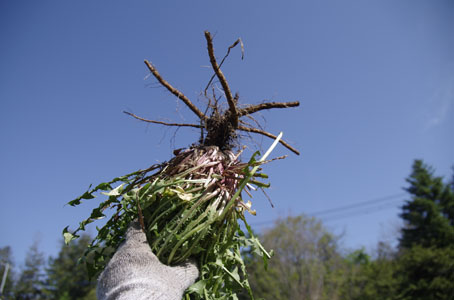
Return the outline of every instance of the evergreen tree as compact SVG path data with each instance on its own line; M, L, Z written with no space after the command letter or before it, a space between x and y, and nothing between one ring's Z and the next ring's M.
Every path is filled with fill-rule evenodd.
M416 160L413 165L413 170L407 182L411 185L406 189L412 198L403 207L403 211L401 214L405 224L400 241L400 248L410 248L415 245L419 245L425 247L442 247L454 245L454 197L452 184L444 184L441 177L435 177L431 168L423 164L422 160Z
M398 265L396 275L399 281L398 299L454 299L454 198L453 183L445 184L441 177L435 177L431 168L427 166L420 160L416 160L413 165L413 170L407 181L410 185L407 189L412 198L403 206L401 217L405 220L399 245L400 255L397 261Z
M431 300L441 300L443 299L450 300L454 299L454 247L450 246L441 248L429 247L424 247L417 245L404 250L398 261L398 266L395 275L399 281L398 294L397 299L414 300L412 299Z
M27 254L22 272L20 273L18 281L15 288L15 298L23 300L45 299L45 296L43 292L44 286L44 276L43 272L44 262L45 262L43 253L39 251L37 242L34 242L30 248Z
M89 280L84 264L78 264L78 259L81 257L90 241L91 241L91 237L87 235L83 235L77 240L69 245L66 245L62 242L61 250L56 258L50 258L49 262L49 266L46 271L48 277L47 288L47 292L52 299L66 300L85 299L96 299L94 291L96 283L95 280Z

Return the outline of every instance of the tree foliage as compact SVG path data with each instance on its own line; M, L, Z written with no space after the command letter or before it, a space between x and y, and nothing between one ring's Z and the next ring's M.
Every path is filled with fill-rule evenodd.
M453 299L454 295L454 247L446 247L440 248L417 246L404 250L398 261L396 273L399 281L397 299L422 299L426 300L435 299Z
M45 286L44 279L44 269L45 261L44 254L39 250L38 246L38 242L34 242L30 248L26 256L24 266L19 276L18 281L15 287L15 299L45 299L44 286Z
M420 160L416 160L413 165L413 170L407 181L411 185L406 189L412 197L403 207L402 217L405 223L399 245L400 249L400 255L398 259L399 293L399 299L453 299L454 295L454 181L445 184L442 178L434 176L432 168L426 165Z
M433 169L427 166L420 160L416 160L413 165L413 170L407 181L410 185L406 190L411 195L411 199L403 206L401 216L405 223L400 241L400 248L410 248L416 245L424 247L441 247L452 246L454 243L454 194L453 185L443 183L442 177L437 177L433 175Z
M87 235L82 235L76 242L66 245L62 242L60 252L56 258L50 258L47 270L46 268L48 292L52 299L71 300L82 299L95 290L96 280L89 280L87 275L85 266L78 263L79 258L82 256L87 246L90 242L92 238Z
M394 299L395 287L395 282L393 278L393 274L395 266L391 258L392 254L389 248L381 241L378 246L378 254L375 260L362 249L355 250L346 256L344 261L345 265L342 271L342 285L339 293L340 299L363 300L369 300L380 299L385 300L390 299Z
M0 248L0 259L10 263L11 267L1 299L34 299L71 300L75 299L90 300L96 300L95 280L89 281L86 274L85 266L78 264L78 260L82 255L88 243L92 239L87 235L82 235L79 241L68 246L62 242L60 252L56 258L49 257L47 264L44 254L39 250L38 243L34 242L31 246L26 256L24 264L17 277L15 274L11 248L9 247ZM0 281L3 274L3 264L0 268Z
M274 249L274 257L270 260L267 271L261 263L253 259L248 261L251 286L257 296L269 299L334 299L340 284L337 273L342 262L338 249L338 238L324 229L319 220L303 216L291 217L277 221L274 227L263 234L262 239L265 247Z
M383 299L388 300L427 299L454 299L454 180L445 184L442 178L434 175L434 171L420 160L415 160L411 174L406 181L410 184L406 189L411 197L402 208L401 216L404 222L396 251L388 244L379 241L376 253L373 257L363 249L353 250L342 256L343 250L338 248L337 238L323 228L320 222L303 216L293 217L278 221L273 228L262 234L265 247L274 249L276 255L270 260L267 272L255 259L248 259L248 267L251 271L250 283L256 294L267 299L337 299L362 300Z

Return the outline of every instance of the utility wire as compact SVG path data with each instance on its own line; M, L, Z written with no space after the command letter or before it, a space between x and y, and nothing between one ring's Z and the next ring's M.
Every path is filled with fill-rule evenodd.
M401 201L401 197L405 196L407 193L400 193L377 198L370 200L356 203L352 204L324 210L317 211L312 213L307 213L307 215L312 216L328 215L331 214L346 211L344 214L331 216L332 217L323 218L321 219L325 222L336 220L355 215L372 213L378 211L392 207L394 207L397 201L393 201L389 203L383 204L383 202L399 198L399 201ZM269 220L267 221L259 222L250 224L253 225L258 226L274 222L274 220ZM369 207L360 211L354 211L359 208L366 207L369 206ZM382 204L381 206L371 208L370 206L376 205L378 204Z
M359 211L347 212L343 214L331 216L327 218L321 218L321 220L325 223L342 219L349 217L353 217L362 215L366 215L380 211L391 208L395 208L397 203L395 201L390 203L389 203L375 207L363 209Z
M334 208L325 210L318 211L313 213L309 213L308 215L314 216L318 216L346 210L353 209L360 207L371 205L390 200L394 199L399 198L405 195L405 193L398 193L400 194L396 194L378 198L371 200L366 201L353 204Z

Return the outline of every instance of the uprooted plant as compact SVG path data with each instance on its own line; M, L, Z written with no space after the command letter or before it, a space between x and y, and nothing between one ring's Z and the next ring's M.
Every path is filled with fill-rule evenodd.
M82 260L86 264L90 277L99 274L124 238L127 227L131 221L138 219L152 250L164 264L173 265L191 258L196 259L200 272L200 278L185 293L186 299L236 299L236 292L245 288L253 298L240 250L244 247L249 247L257 254L263 257L265 265L271 255L263 247L253 233L244 216L245 211L255 215L250 202L243 201L242 193L250 194L250 190L261 189L270 186L259 180L268 178L260 169L275 146L280 143L293 152L299 154L297 150L281 139L282 134L277 136L250 125L244 119L254 113L266 109L296 107L300 102L268 102L239 108L239 94L232 95L228 82L220 68L233 47L243 44L239 38L229 49L219 65L215 57L211 33L206 31L205 35L211 65L214 72L204 91L208 106L204 114L183 94L164 79L149 61L145 60L145 64L160 84L177 97L198 117L198 124L177 124L145 119L129 112L124 113L143 121L167 126L192 127L201 129L200 141L185 150L174 150L175 156L170 161L128 174L98 185L68 203L72 206L79 205L84 199L93 199L98 192L108 197L94 209L89 217L81 222L76 230L72 232L65 228L63 232L66 243L77 238L77 232L85 230L85 225L106 217L106 210L111 209L112 215L102 228L98 228L98 234L87 249ZM273 144L261 158L256 157L260 155L257 151L248 162L240 162L241 149L235 152L232 145L238 138L238 131L260 134L274 139ZM218 79L223 91L222 96L217 96L213 87L210 96L208 91L214 84L214 78ZM228 109L222 110L219 104L223 95L227 99ZM248 234L241 230L238 220L244 221Z

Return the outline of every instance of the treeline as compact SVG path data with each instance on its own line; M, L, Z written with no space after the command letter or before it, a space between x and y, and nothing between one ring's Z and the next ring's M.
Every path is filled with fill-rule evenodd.
M0 299L18 299L22 300L47 299L70 300L74 299L91 300L96 300L96 281L88 279L86 272L85 265L76 263L84 252L92 238L87 235L81 237L69 246L66 246L62 241L61 250L56 258L51 257L46 260L44 254L40 252L37 243L33 243L26 256L24 264L20 272L17 272L13 262L11 248L9 247L0 248L0 259L3 263L0 269L1 275L3 275L6 263L12 266L6 278L4 289Z
M399 236L397 249L384 242L379 242L373 253L367 253L363 248L348 252L340 246L340 238L327 230L319 220L302 215L276 221L273 227L259 236L266 248L274 250L274 257L270 260L266 269L261 258L246 250L243 254L246 260L251 285L256 298L273 299L308 299L315 300L358 299L365 300L372 299L395 300L418 299L454 299L454 177L448 182L444 182L443 178L435 176L434 171L418 159L414 162L411 174L407 179L409 198L403 206L400 216L404 224ZM36 244L32 245L20 272L13 268L6 280L2 298L7 299L96 299L94 280L88 280L83 265L75 264L90 240L89 236L84 236L69 246L62 245L57 258L50 258L46 261ZM9 247L0 248L0 260L12 264L12 254ZM3 274L5 264L1 264L0 274ZM249 299L248 295L240 295L240 299Z
M405 224L401 230L397 250L384 242L379 242L372 256L361 249L343 255L344 250L340 248L338 238L324 228L320 221L302 216L277 221L273 228L263 234L262 239L264 246L275 251L275 255L270 261L266 272L260 259L246 252L251 284L256 296L268 299L324 299L375 300L454 299L454 176L448 183L444 183L442 178L435 176L433 170L420 160L415 160L411 174L407 179L408 186L406 190L410 197L403 206L400 216Z

